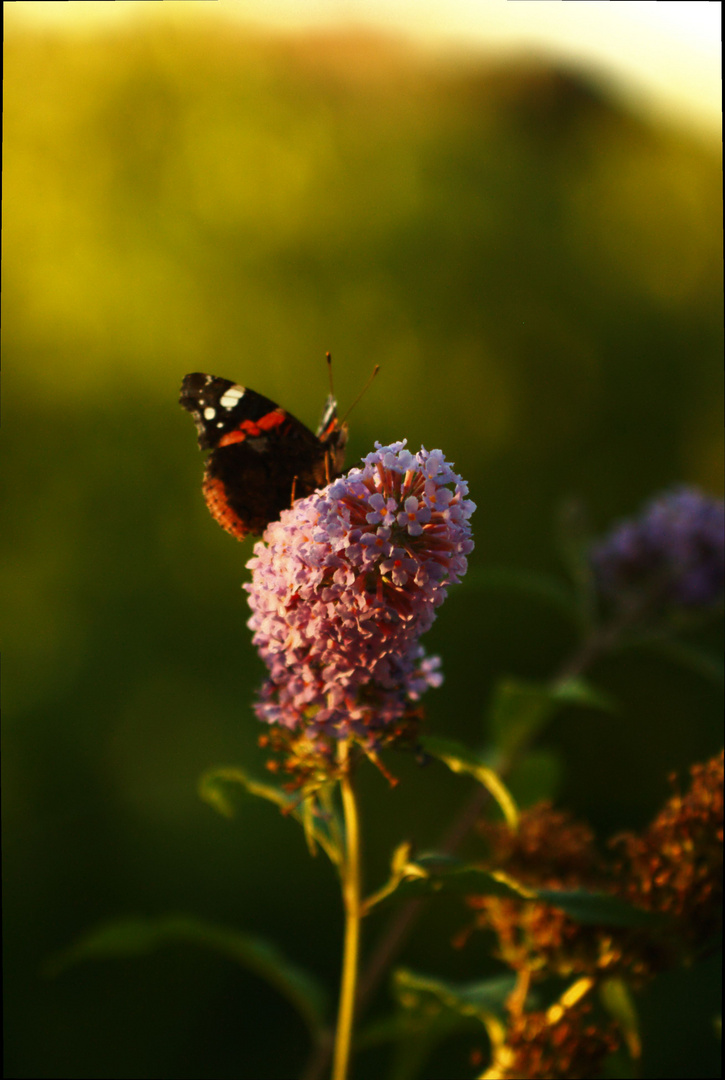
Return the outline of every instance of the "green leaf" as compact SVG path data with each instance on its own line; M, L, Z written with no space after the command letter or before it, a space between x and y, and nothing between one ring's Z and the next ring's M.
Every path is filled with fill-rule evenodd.
M402 1009L419 1025L423 1039L431 1040L428 1031L431 1026L438 1037L430 1041L439 1041L440 1036L472 1024L474 1032L481 1023L485 1027L492 1045L500 1043L504 1036L506 1019L506 1003L517 983L516 975L510 973L465 983L450 982L403 969L396 972L394 978L394 991ZM406 1080L422 1073L410 1070L393 1072L394 1080ZM541 1005L534 990L529 999L533 1007ZM446 1021L450 1026L446 1032Z
M638 1061L641 1057L642 1049L636 1005L628 985L623 979L617 977L604 980L599 987L600 1000L605 1008L617 1023L621 1031L630 1056L633 1061Z
M289 811L299 801L280 788L254 780L241 769L233 767L223 767L209 770L204 773L199 782L199 793L202 798L222 814L230 818L234 816L234 806L228 795L228 785L241 786L248 794L265 799L273 803L284 811Z
M468 570L461 590L456 590L456 595L464 595L469 590L516 592L547 603L569 617L575 617L577 613L575 598L567 584L555 577L519 568L484 566Z
M539 683L510 679L502 680L496 688L488 712L488 719L490 735L498 751L509 759L514 756L529 742L533 740L560 708L570 705L578 705L613 711L614 705L611 699L581 678L567 678L553 684Z
M449 1010L438 1009L434 1012L429 1008L425 1014L400 1008L395 1014L368 1025L354 1037L354 1052L388 1043L395 1043L393 1062L387 1073L388 1080L411 1080L421 1076L425 1063L436 1045L455 1032L470 1025L477 1027L477 1022L463 1017Z
M481 765L485 764L477 753L456 740L430 735L423 735L420 741L424 750L431 755L441 760L448 758L460 762L460 771L472 772Z
M582 890L561 890L537 889L532 891L540 901L562 909L572 919L583 924L630 927L653 926L661 922L661 916L635 907L618 897L607 893Z
M525 743L532 740L544 726L556 709L549 685L507 679L500 682L496 688L488 711L489 731L496 748L507 757L513 757Z
M563 770L559 753L546 749L535 749L527 752L514 766L508 778L508 786L520 807L528 807L544 799L554 799L559 792Z
M528 887L501 870L488 870L464 862L451 855L432 852L421 854L398 869L399 883L392 880L367 904L387 902L392 899L423 898L437 894L478 895L496 896L545 903L562 910L572 919L583 924L630 927L655 926L662 922L660 915L634 907L619 897L607 893L582 889L563 890Z
M716 654L702 648L674 638L663 638L633 643L666 659L670 660L720 686L725 683L725 662L721 654Z
M405 866L403 878L394 890L381 897L379 903L385 903L392 898L399 899L421 898L442 893L490 895L520 899L536 897L536 893L524 887L500 871L489 871L464 863L453 856L432 853L422 854Z
M550 691L553 702L557 705L577 705L594 708L605 712L614 713L618 712L618 706L612 697L580 677L569 677L560 680L554 684Z
M369 1022L359 1029L354 1035L354 1045L356 1051L386 1044L418 1035L424 1027L424 1022L413 1014L403 1011L398 1011Z
M394 988L397 999L405 1009L423 1015L429 1015L432 1004L466 1017L474 1017L480 1019L489 1014L500 1016L504 1015L506 1001L516 985L516 976L512 973L467 983L450 982L419 974L406 969L395 971Z
M322 815L318 815L317 796L325 794L321 788L308 796L293 795L273 785L260 782L248 776L243 770L236 767L224 767L209 770L202 775L199 784L199 795L221 813L230 818L234 816L235 810L228 793L230 788L241 787L247 794L267 800L302 825L308 849L312 855L316 854L316 845L321 846L334 865L339 865L340 857L339 846L322 823ZM330 814L325 812L328 819Z
M443 893L497 896L540 902L559 908L575 921L584 924L633 927L658 925L662 918L657 914L634 907L619 897L606 893L581 889L565 890L534 888L525 885L501 870L488 870L465 863L453 856L436 853L426 853L407 863L402 872L402 879L396 888L380 899L381 904L393 897L400 899L420 898Z
M53 957L47 965L46 974L52 978L69 967L84 961L144 955L164 946L178 944L191 944L209 948L254 972L275 987L297 1010L307 1024L313 1036L317 1036L324 1023L328 1008L326 992L314 977L285 958L276 946L257 936L243 934L235 930L182 915L170 915L152 919L127 919L106 923L91 931L66 950Z
M508 789L496 772L492 769L474 752L456 741L432 736L423 736L420 741L424 750L443 762L454 772L471 775L488 790L500 807L505 819L511 828L516 829L518 825L518 810L515 802Z

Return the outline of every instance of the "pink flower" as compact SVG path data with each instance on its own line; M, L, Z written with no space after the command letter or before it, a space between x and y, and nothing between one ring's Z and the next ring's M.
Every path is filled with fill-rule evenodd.
M440 450L412 455L401 442L376 449L364 459L363 466L298 502L270 525L248 564L254 573L248 589L253 640L270 672L255 709L260 719L295 732L304 729L307 737L345 738L353 736L372 750L383 744L427 688L442 683L438 657L427 658L418 640L434 621L436 609L446 597L448 585L458 582L467 569L467 555L473 548L469 518L476 506L466 498L467 486L451 469Z

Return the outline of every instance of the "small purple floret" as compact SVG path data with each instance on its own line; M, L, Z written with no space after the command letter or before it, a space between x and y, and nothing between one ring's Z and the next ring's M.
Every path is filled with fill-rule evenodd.
M649 503L638 518L623 522L591 551L591 561L599 594L604 601L618 607L636 607L644 613L654 614L666 608L706 609L722 601L725 575L725 509L723 501L705 495L693 488L683 487L660 496Z
M467 555L472 549L470 518L476 506L466 498L467 486L451 469L440 451L410 453L402 442L376 447L360 467L295 504L270 525L248 564L254 573L248 589L253 640L270 672L255 709L260 719L293 730L339 738L354 736L372 748L379 746L429 686L441 685L440 660L426 655L418 639L430 626L450 584L458 582L467 570Z

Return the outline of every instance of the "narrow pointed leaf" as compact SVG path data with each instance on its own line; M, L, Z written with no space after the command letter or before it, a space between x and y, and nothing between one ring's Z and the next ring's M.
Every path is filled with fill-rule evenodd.
M257 936L244 934L232 929L182 915L172 915L151 919L127 919L106 923L91 931L66 950L52 958L45 972L51 977L82 961L145 955L167 945L190 944L209 948L254 972L275 987L298 1011L314 1035L318 1033L324 1022L327 1011L326 992L314 977L285 958L276 946Z
M455 741L432 736L423 736L420 742L426 752L442 761L454 772L471 775L488 790L499 806L509 826L515 830L518 826L518 810L512 795L497 773L481 760L481 758L468 748Z
M312 855L316 854L316 845L321 846L335 866L339 863L339 852L336 845L315 816L314 793L303 799L299 794L292 795L277 786L258 781L249 776L241 769L234 767L210 769L202 775L199 784L199 793L202 798L225 816L232 818L235 814L235 807L230 794L235 788L273 803L284 813L302 825L308 849Z
M489 733L498 751L508 758L515 756L526 744L534 739L560 708L572 704L612 711L615 707L611 699L580 678L569 678L553 684L528 682L511 679L503 680L496 688L488 713Z
M463 862L451 856L432 853L420 855L405 867L405 876L395 890L380 900L382 904L392 899L420 898L444 893L498 896L546 903L561 909L571 918L579 923L606 926L654 926L661 922L660 916L632 906L618 897L607 893L583 890L536 889L522 884L505 872L486 870Z
M481 1019L488 1014L503 1015L506 1001L516 985L516 975L508 974L466 983L451 982L413 972L407 969L401 969L395 972L394 987L396 996L403 1007L425 1016L432 1003L466 1017L475 1017Z
M234 817L234 805L229 796L230 785L236 785L251 795L262 798L273 803L283 810L290 810L295 804L295 798L276 786L259 782L250 777L242 769L230 767L209 770L202 775L199 784L199 795L221 813L228 817Z
M559 908L575 921L584 924L628 927L653 926L661 922L661 917L657 914L634 907L618 897L607 893L582 890L560 890L538 889L534 891L538 900Z
M580 677L570 677L561 680L553 685L550 692L553 702L557 705L576 704L597 709L606 712L615 713L619 710L616 702L607 694Z
M508 757L514 756L526 742L532 741L547 722L556 708L548 685L510 680L504 680L497 685L488 713L489 733L497 749Z
M603 981L600 985L599 990L600 998L604 1007L616 1021L623 1035L629 1054L633 1061L637 1061L641 1058L642 1048L637 1011L632 994L626 982L620 978L611 978Z
M395 1014L368 1025L354 1037L354 1051L391 1043L395 1044L392 1063L386 1074L387 1080L413 1080L423 1075L423 1068L434 1048L442 1041L455 1032L477 1022L440 1007L435 1013L429 1008L425 1014L416 1011L399 1008Z
M560 789L563 771L561 760L557 752L551 750L538 748L526 752L516 763L507 779L508 786L520 807L528 807L544 799L555 799Z
M672 637L640 642L641 647L676 663L720 686L725 683L725 662L722 655Z
M419 856L407 865L404 877L393 891L381 898L379 902L384 904L392 899L404 899L421 898L443 893L489 895L521 899L535 897L536 894L520 885L501 872L486 870L464 863L452 856L432 854Z

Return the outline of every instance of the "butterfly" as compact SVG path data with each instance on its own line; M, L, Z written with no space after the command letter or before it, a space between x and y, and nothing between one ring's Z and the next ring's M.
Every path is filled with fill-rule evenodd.
M240 540L250 534L259 534L298 498L305 497L340 474L343 466L348 432L347 424L338 422L336 398L330 394L319 426L315 434L290 413L259 393L221 377L202 373L191 373L184 377L179 402L191 414L197 427L199 448L210 451L205 467L203 493L211 514L224 529Z

